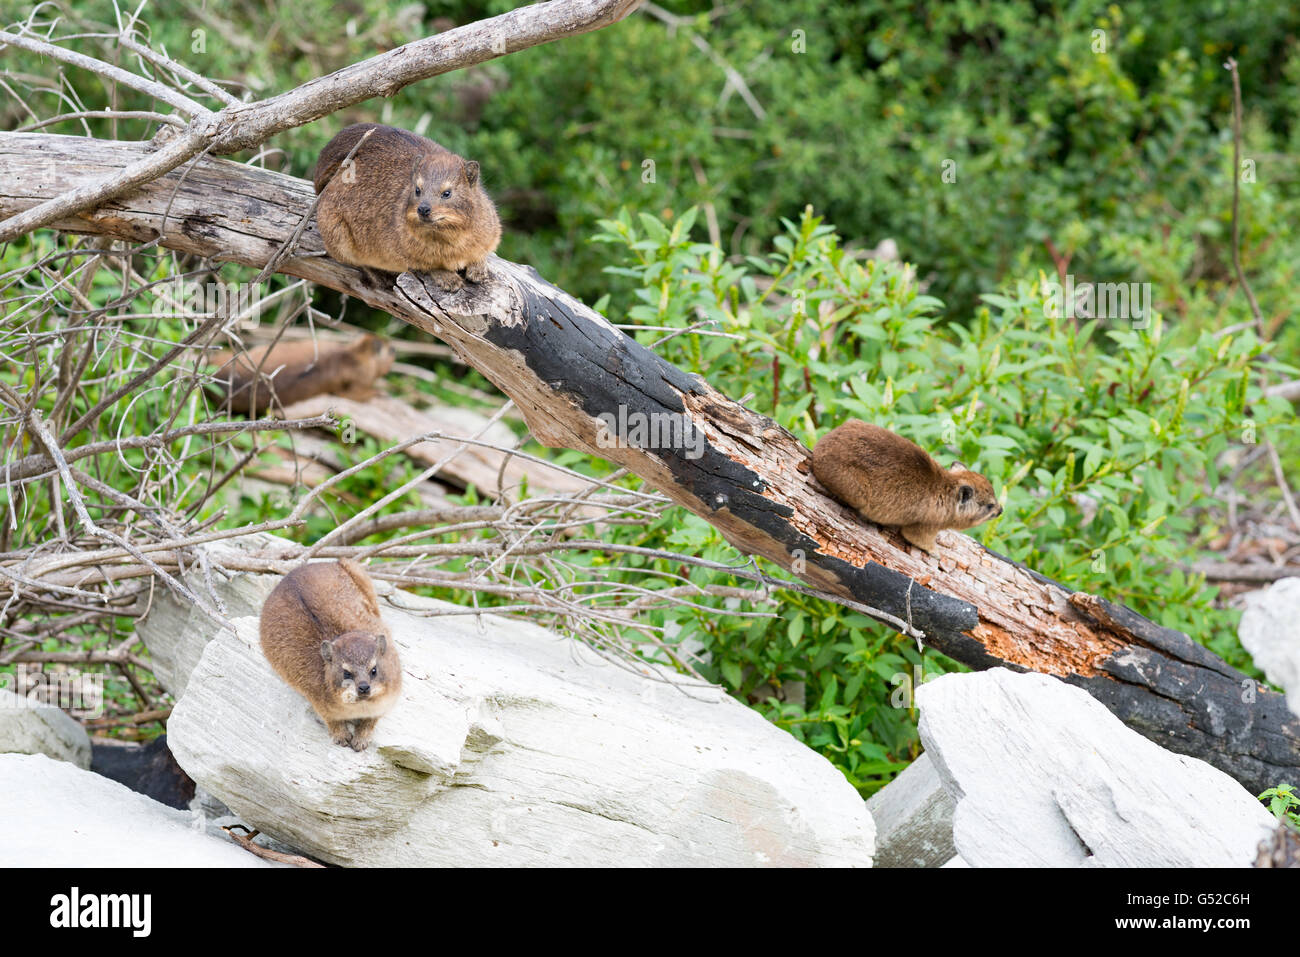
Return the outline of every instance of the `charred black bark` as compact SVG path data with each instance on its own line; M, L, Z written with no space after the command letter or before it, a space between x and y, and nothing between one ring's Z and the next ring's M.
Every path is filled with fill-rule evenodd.
M416 305L452 323L471 321L475 334L517 358L559 404L577 408L587 420L621 421L620 415L685 417L688 427L723 433L755 451L775 445L788 447L788 456L801 462L809 453L789 432L767 418L729 402L699 378L674 367L526 267L496 261L494 271L511 290L506 300L472 289L449 296L430 286L401 283ZM1284 697L1262 688L1182 633L1154 624L1126 607L1072 590L1003 556L993 556L1055 592L1070 609L1119 642L1120 649L1100 658L1094 674L1057 675L1090 693L1130 727L1167 749L1206 760L1257 793L1300 774L1300 720L1287 709ZM799 555L807 565L800 576L902 620L925 634L925 643L977 670L993 667L1029 670L1023 662L997 655L971 633L982 620L977 605L922 585L913 577L872 561L858 566L828 552L794 521L795 509L770 496L772 478L735 460L732 452L701 436L699 448L637 448L630 458L601 453L642 474L665 493L715 525L742 551L763 554L790 569ZM637 468L638 457L660 462L671 481L666 482ZM696 424L706 414L715 429ZM841 507L825 498L827 510Z

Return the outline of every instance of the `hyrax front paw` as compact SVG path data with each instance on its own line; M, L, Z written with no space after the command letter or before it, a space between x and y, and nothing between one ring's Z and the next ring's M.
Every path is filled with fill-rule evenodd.
M457 272L439 269L432 271L429 275L436 286L440 289L447 292L455 292L464 287L464 280Z
M398 274L364 266L360 267L362 274L362 284L370 288L383 289L389 289L395 285Z
M910 543L931 555L935 555L938 551L937 536L940 529L924 526L908 526L901 529L902 536Z
M465 267L465 278L474 283L481 283L486 281L489 277L489 273L485 261L478 261L480 262L471 263Z
M362 751L366 749L372 740L377 719L358 719L355 725L350 744L354 751Z
M353 734L346 721L330 721L328 726L332 742L337 745L355 747L353 743Z

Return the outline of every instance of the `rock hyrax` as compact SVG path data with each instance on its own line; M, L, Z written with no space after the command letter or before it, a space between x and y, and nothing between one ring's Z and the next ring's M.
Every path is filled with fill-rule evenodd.
M849 420L822 437L812 452L812 470L817 479L836 499L857 510L864 519L883 525L900 527L904 539L933 555L936 547L936 536L939 530L970 528L1002 513L989 479L958 464L946 470L916 444L888 430L859 420Z
M307 564L294 569L274 588L263 606L260 621L261 647L274 670L309 702L327 726L334 742L361 751L369 745L377 720L391 709L401 692L401 666L387 627L381 619L373 586L363 569L350 560Z
M211 394L224 405L228 397L231 411L260 416L275 401L281 408L322 393L365 401L377 394L373 383L389 371L395 358L392 346L377 336L366 334L346 344L331 344L309 340L298 340L257 347L237 354L227 350L213 356L207 361L220 367L214 378Z
M362 267L372 282L382 281L372 270L395 273L413 270L427 271L442 290L454 291L464 285L459 270L473 283L487 279L486 257L496 249L502 234L496 208L481 185L479 163L466 160L426 138L404 130L367 122L346 127L322 149L313 180L319 196L316 220L328 253L339 262ZM346 166L340 165L368 130L370 134Z

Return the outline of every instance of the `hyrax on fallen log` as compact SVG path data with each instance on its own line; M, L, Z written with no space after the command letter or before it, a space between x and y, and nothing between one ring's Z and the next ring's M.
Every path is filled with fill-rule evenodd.
M502 234L496 208L481 185L479 163L468 161L426 138L398 128L363 122L343 129L321 151L313 182L319 197L316 218L327 252L339 262L362 267L372 283L384 280L373 271L395 274L410 270L427 271L438 287L451 292L462 287L465 279L478 284L487 278L486 257L496 249ZM343 161L366 133L370 133L345 166Z
M209 362L219 366L211 391L216 399L224 404L228 400L231 411L260 416L271 404L273 396L282 407L321 394L330 394L358 400L369 399L377 393L373 383L389 371L396 356L392 346L377 336L366 334L349 343L338 345L299 340L258 347L238 354L227 350L212 356Z
M377 720L393 707L401 691L401 666L387 626L382 622L373 585L362 567L347 559L336 562L309 563L292 570L269 594L260 617L260 643L268 661L285 682L304 696L327 726L334 743L363 751L371 740Z
M899 527L905 540L931 554L935 553L937 532L943 529L966 529L1001 514L1002 510L989 479L958 464L946 470L916 444L888 430L859 420L849 420L822 437L812 452L812 471L820 483L839 501L857 510L862 517L877 524Z

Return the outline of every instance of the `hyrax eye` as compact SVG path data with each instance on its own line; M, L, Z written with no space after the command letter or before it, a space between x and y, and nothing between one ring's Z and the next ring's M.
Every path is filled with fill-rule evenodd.
M377 667L372 667L370 671L370 677L377 677Z
M447 189L442 192L441 197L444 199L450 198L452 191L449 189Z
M416 197L420 197L421 195L421 188L417 186L415 189L414 193Z
M343 676L345 680L352 680L354 676L350 671L344 669Z

